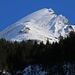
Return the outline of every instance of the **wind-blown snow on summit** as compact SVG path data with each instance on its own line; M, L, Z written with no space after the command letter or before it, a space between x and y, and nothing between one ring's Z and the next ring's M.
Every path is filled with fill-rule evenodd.
M50 9L45 8L40 10L39 10L23 18L17 22L7 28L1 32L0 33L0 38L5 38L7 40L13 41L17 41L19 42L23 40L30 40L28 39L33 40L43 41L45 44L48 39L51 43L57 41L58 41L58 39L60 35L64 37L67 36L70 31L73 31L73 27L70 25L68 21L64 16L60 15L57 16L54 11L50 8Z

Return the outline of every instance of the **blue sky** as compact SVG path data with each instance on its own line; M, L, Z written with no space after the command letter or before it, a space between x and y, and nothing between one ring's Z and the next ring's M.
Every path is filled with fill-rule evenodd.
M1 31L12 24L24 17L29 14L37 10L44 8L51 8L55 11L57 15L61 14L65 16L69 20L70 24L75 24L75 0L0 0L0 31Z

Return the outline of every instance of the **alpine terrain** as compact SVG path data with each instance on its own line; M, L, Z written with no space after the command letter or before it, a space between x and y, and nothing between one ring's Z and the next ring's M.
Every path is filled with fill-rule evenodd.
M61 36L66 37L70 31L73 31L74 26L72 27L69 22L64 16L60 15L56 15L54 11L50 8L49 9L45 8L40 10L39 10L23 18L17 22L7 28L1 32L0 33L0 38L5 38L7 40L13 41L17 41L19 42L23 40L30 40L28 39L33 40L37 40L38 42L43 41L45 44L47 40L48 40L51 42L49 43L55 42L57 41L58 43L58 38Z
M75 75L75 31L75 26L70 24L68 20L68 19L61 15L56 15L56 13L50 8L45 8L40 10L39 10L30 14L27 16L23 18L17 22L8 27L1 32L0 31L0 71L0 75ZM62 36L62 38L59 37ZM1 38L5 38L3 39L1 39ZM66 39L63 39L64 38Z

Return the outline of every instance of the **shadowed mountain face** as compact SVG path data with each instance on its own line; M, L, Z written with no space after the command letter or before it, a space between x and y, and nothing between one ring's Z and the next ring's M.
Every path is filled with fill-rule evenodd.
M45 8L40 10L39 10L33 13L32 13L29 15L23 18L17 22L7 28L1 32L0 33L0 38L5 38L7 40L13 41L17 41L19 42L23 40L30 40L28 39L42 41L43 41L45 44L48 39L51 43L54 42L59 41L58 39L60 35L64 37L66 37L70 31L73 31L73 27L70 25L68 21L64 16L60 15L56 15L54 11L50 8L50 9Z

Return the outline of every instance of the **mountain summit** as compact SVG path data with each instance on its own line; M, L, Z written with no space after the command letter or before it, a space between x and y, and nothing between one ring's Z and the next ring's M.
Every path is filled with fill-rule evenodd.
M13 41L17 41L19 42L23 40L30 40L28 39L42 41L43 41L45 44L48 39L51 43L57 41L58 41L58 39L60 35L64 37L67 36L70 31L73 31L73 27L69 24L69 22L64 16L60 15L56 15L54 11L50 8L49 9L46 8L39 10L33 13L32 13L29 15L23 18L17 22L7 28L1 32L0 33L0 38L5 38L7 40Z

